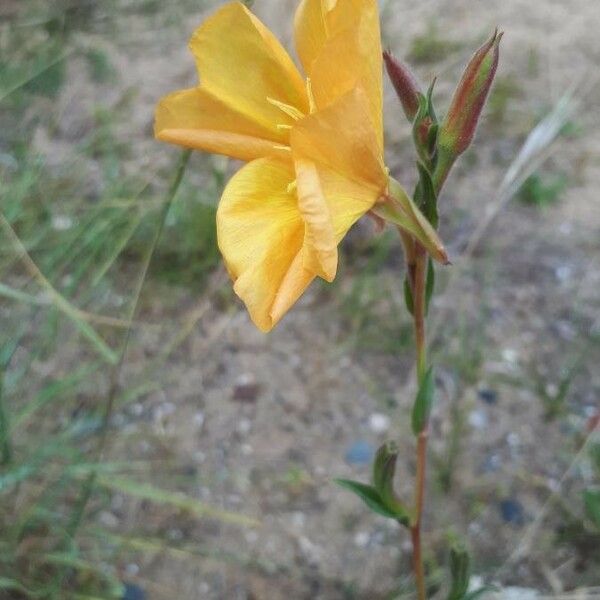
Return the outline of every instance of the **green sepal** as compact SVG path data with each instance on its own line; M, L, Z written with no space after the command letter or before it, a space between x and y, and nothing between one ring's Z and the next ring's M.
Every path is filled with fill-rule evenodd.
M421 122L424 118L428 116L428 97L421 93L418 93L418 101L419 105L417 113L413 121L413 125L415 126Z
M584 503L587 516L594 524L594 525L600 529L600 490L594 490L588 489L583 492Z
M411 315L414 315L414 301L412 291L408 277L405 277L404 284L404 294L405 302L407 309Z
M405 232L413 236L428 252L433 259L443 264L449 264L448 256L438 234L427 218L421 211L414 200L410 198L400 184L391 177L389 184L389 195L382 201L375 204L371 210L376 215L398 226Z
M417 165L420 178L418 192L420 197L417 203L425 216L433 227L437 229L439 221L439 217L437 207L437 197L431 175L429 171L423 162L417 160Z
M335 479L334 481L340 486L352 492L362 499L365 504L374 512L387 518L397 519L397 515L385 505L378 492L373 486L361 483L356 481L345 479Z
M429 258L428 265L427 276L426 280L425 299L425 306L426 314L428 313L430 301L431 301L435 288L435 271L433 261Z
M430 128L428 134L428 138L427 142L428 146L428 150L431 157L435 160L436 155L437 151L437 147L439 128L439 123L434 123Z
M427 104L427 115L431 118L433 123L437 125L438 121L437 116L434 108L433 99L433 94L434 88L437 80L438 79L434 78L428 89L426 100Z
M417 436L427 427L434 399L435 383L433 367L430 367L423 378L413 407L412 416L412 425L413 433Z

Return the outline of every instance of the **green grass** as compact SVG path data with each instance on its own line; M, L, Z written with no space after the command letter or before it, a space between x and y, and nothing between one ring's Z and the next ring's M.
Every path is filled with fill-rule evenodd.
M541 208L554 204L559 201L569 184L568 178L562 174L553 175L536 173L530 176L524 183L518 193L518 199L524 204L536 207Z
M221 262L216 245L215 210L230 167L223 160L194 155L172 203L165 204L177 165L176 153L165 146L157 163L138 168L150 132L127 129L140 94L125 83L113 56L97 38L120 35L139 53L140 40L128 38L127 18L143 18L147 31L160 32L172 25L181 26L187 10L200 8L193 0L170 4L149 0L91 2L27 0L14 22L0 24L0 407L0 598L120 598L123 588L123 565L137 556L152 556L161 552L184 559L214 560L273 573L276 568L242 552L229 554L206 544L175 544L149 525L117 530L101 523L116 494L164 520L209 518L238 528L256 525L250 516L226 511L188 495L199 479L210 488L212 473L184 474L165 451L159 459L122 459L141 442L165 448L149 426L130 431L117 424L128 408L175 383L168 360L184 343L191 327L187 321L164 334L152 309L182 312L179 300L209 294L225 311L232 307L232 288L210 288L211 276ZM345 324L343 349L412 357L412 326L401 293L400 267L393 259L398 242L393 231L345 248L345 276L323 290ZM443 336L454 341L439 357L442 364L457 374L461 389L478 383L484 359L486 312L484 306L475 319L453 321L444 328ZM99 93L81 133L72 138L60 160L47 162L35 136L61 137L59 101L73 70ZM413 41L411 53L415 62L436 62L461 48L433 27ZM449 451L439 465L438 479L449 489L460 452L464 410L459 397L450 414L452 428ZM314 485L303 465L291 465L278 482L293 496ZM162 336L157 353L128 370L126 350L143 355L143 336L158 333ZM559 394L545 402L560 418L566 415L569 384L559 384ZM508 103L517 92L508 85L497 88L496 117L504 121ZM550 204L551 190L525 183L537 204ZM380 381L372 381L372 393L393 404ZM101 92L112 87L119 98L113 103L104 102Z
M37 126L53 131L59 116L47 108L65 86L70 61L83 60L93 85L115 85L117 75L105 53L70 42L77 32L93 28L97 15L93 4L58 3L52 8L31 2L18 17L18 25L5 30L0 65L0 113L2 158L0 165L0 315L2 319L0 349L0 594L16 598L121 598L124 589L119 566L128 557L123 545L135 532L123 532L123 544L116 545L109 539L110 531L99 527L96 516L110 506L113 493L148 502L166 516L184 513L196 519L209 518L244 527L256 525L251 518L207 505L179 491L192 485L168 465L147 461L113 462L104 458L104 449L119 438L119 445L136 445L141 434L121 432L110 426L113 415L151 391L163 388L169 380L159 379L157 363L123 386L114 387L136 308L142 290L162 282L201 292L218 259L214 221L216 201L223 186L225 164L207 159L194 159L194 183L184 180L172 205L165 204L167 182L173 178L174 162L156 170L150 186L147 173L130 172L124 167L136 155L131 142L120 136L121 124L134 108L126 97L114 110L97 105L89 132L75 142L58 167L49 167L30 143ZM101 185L90 191L86 168L91 161L98 166ZM170 352L186 338L177 329L163 345ZM169 548L169 540L153 540L154 547Z
M410 61L417 64L428 64L438 62L457 52L463 47L463 43L448 39L443 36L435 22L431 22L424 33L417 36L412 40L408 56Z
M508 120L507 115L509 108L514 101L524 95L522 86L514 76L505 75L496 77L489 98L487 105L487 118L494 127L498 128L504 125Z
M382 281L381 272L390 260L392 249L397 247L398 242L394 231L388 230L382 235L373 237L365 246L348 250L346 264L343 268L347 270L346 285L342 286L342 278L336 279L331 289L336 296L340 314L348 324L348 338L344 341L353 348L397 355L406 351L412 342L412 324L404 308L404 299L395 295L392 290L397 284L396 280ZM381 321L386 323L385 331L381 330Z

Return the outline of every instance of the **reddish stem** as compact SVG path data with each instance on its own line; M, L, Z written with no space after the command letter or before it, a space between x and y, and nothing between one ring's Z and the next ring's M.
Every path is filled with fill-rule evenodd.
M422 553L421 533L422 527L422 518L425 496L425 479L428 433L426 425L417 437L417 460L415 490L415 516L411 531L413 550L413 566L417 590L418 600L426 600L426 593L425 576ZM419 387L422 383L427 369L426 339L425 324L426 300L425 296L426 284L427 255L424 248L416 243L415 254L415 263L413 268L409 268L409 277L413 294L414 308L414 323L417 357L417 372Z

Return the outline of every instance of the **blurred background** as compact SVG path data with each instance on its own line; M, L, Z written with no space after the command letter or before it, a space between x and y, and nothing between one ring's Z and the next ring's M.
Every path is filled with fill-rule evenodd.
M356 498L332 484L334 476L367 480L373 451L388 437L400 438L398 490L408 497L412 488L414 447L407 414L414 394L412 329L402 298L402 255L393 230L376 235L369 223L360 223L346 240L338 278L333 285L314 285L271 335L259 334L233 294L216 247L214 213L223 185L238 166L220 157L194 153L172 205L166 203L181 151L152 139L153 109L160 96L198 81L187 43L191 33L219 2L198 0L1 0L0 5L0 598L370 599L411 598L410 544L405 532L365 510ZM505 33L498 76L476 140L450 178L440 204L444 235L454 266L438 270L438 294L432 305L430 335L437 372L438 401L433 416L425 539L432 590L445 581L448 548L453 539L465 540L474 554L474 571L480 581L506 586L497 598L600 598L600 437L594 433L600 419L600 159L598 74L600 17L595 0L507 0L493 3L464 0L381 1L384 41L397 55L410 63L425 86L437 75L435 101L441 115L469 56L498 25ZM409 127L386 81L387 163L409 190L416 172ZM294 0L255 0L253 8L290 48Z

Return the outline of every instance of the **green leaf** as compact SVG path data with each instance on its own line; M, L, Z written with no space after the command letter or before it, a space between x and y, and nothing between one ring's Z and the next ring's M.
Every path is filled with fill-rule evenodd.
M452 585L448 596L448 600L464 600L468 590L470 578L470 557L466 548L461 545L455 545L451 548L450 555L450 567L452 579Z
M419 204L422 209L422 212L431 224L433 228L437 229L439 218L437 208L437 196L431 175L426 166L421 161L417 161L417 165L420 177L419 188L420 200Z
M584 502L587 515L596 527L600 528L600 490L592 490L588 489L583 492Z
M407 309L411 315L414 315L414 301L413 296L408 277L405 277L404 284L404 296Z
M424 377L417 395L413 409L412 416L412 427L414 435L419 435L426 427L428 423L434 398L435 384L433 367L430 367Z
M156 487L149 483L139 482L132 479L107 474L98 476L97 484L104 488L117 491L132 497L150 501L154 503L173 506L178 509L186 511L199 517L210 517L228 523L252 527L260 526L260 522L251 517L234 512L218 509L179 492L173 492Z
M348 490L354 493L363 500L364 503L374 512L380 515L397 520L398 516L386 506L376 489L372 486L351 480L343 479L334 479L335 483Z
M19 582L13 579L5 577L0 577L0 590L8 590L16 592L23 595L28 598L41 598L42 594L29 589Z
M435 271L433 261L429 258L428 264L428 268L426 282L425 298L425 302L426 314L428 311L430 302L432 297L435 289Z
M394 481L396 466L399 450L397 445L393 442L386 442L377 451L373 465L373 487L384 505L388 509L394 514L396 519L404 525L408 526L410 522L410 518L407 510L397 496L394 490Z

